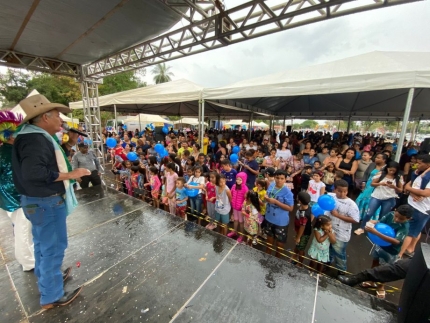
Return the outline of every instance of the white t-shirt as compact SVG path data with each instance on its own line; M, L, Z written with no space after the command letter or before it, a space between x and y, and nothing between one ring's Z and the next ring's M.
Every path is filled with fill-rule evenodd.
M278 149L276 155L277 158L281 158L285 161L289 159L292 155L290 150L289 149L285 150L282 150Z
M408 199L408 204L414 208L422 213L426 214L427 211L430 210L430 197L426 197L421 201L414 201L412 197L410 195ZM412 188L416 189L420 189L421 187L422 177L418 176L414 181L412 185ZM426 189L430 189L430 182L426 185Z
M250 146L249 148L249 144L245 144L244 146L244 144L240 144L241 149L242 148L246 148L244 149L249 150Z
M191 176L188 181L187 184L188 184L192 183L190 182L197 183L200 185L205 185L205 178L202 176L199 177ZM198 194L201 194L202 192L202 191L200 188Z
M335 193L327 193L331 196L336 200L336 205L335 210L342 215L350 217L358 223L360 218L359 210L357 204L353 200L349 198L343 199L338 199ZM331 215L330 211L326 211L324 215L328 215L332 221L332 227L336 237L339 241L346 242L350 240L352 228L352 223L349 223Z
M371 196L379 200L386 200L392 198L396 198L398 197L398 193L393 189L387 186L377 186L372 193ZM386 182L391 180L392 184L396 185L396 181L394 179L390 179L386 177L382 179L380 183L386 183ZM372 180L380 178L381 174L376 174L372 179ZM402 177L400 177L400 181L403 186L404 181L403 181Z
M322 181L318 182L315 182L315 180L310 180L309 182L309 186L307 192L310 195L312 203L313 202L318 202L318 198L320 197L321 188L325 187L326 186Z

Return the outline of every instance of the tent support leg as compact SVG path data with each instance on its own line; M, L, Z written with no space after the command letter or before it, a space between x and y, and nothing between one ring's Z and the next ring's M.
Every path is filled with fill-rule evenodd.
M201 108L201 134L199 136L199 140L201 149L201 153L203 150L203 139L205 131L204 114L204 106L205 101L203 100L202 99Z
M251 127L253 119L254 114L253 113L252 111L251 114L249 122L248 131L249 132L248 139L248 143L251 139Z
M283 123L283 131L287 132L286 131L286 116L284 116Z
M401 131L398 144L398 148L396 152L395 159L396 162L399 162L402 151L402 149L406 132L412 104L414 93L414 88L410 88L408 95L404 114Z
M399 132L400 122L400 118L397 123L397 125L395 137L395 142L397 140L397 136Z
M220 115L218 115L218 119L217 130L221 130L220 121Z
M117 135L118 132L117 116L116 104L114 104L114 124L113 129Z
M199 100L198 106L199 104L198 111L198 137L200 137L201 127L201 114L202 104L202 100ZM186 136L187 140L189 139Z
M139 134L141 131L141 122L140 113L138 114L139 124Z
M351 123L351 116L349 116L348 118L347 131L348 136L349 135Z

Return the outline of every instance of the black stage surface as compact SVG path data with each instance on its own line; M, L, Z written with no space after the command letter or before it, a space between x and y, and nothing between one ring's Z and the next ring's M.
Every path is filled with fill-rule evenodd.
M233 240L187 222L154 208L143 202L116 191L99 187L80 190L77 194L80 205L68 219L69 244L64 261L64 266L73 265L72 278L67 282L66 289L72 289L81 285L85 286L80 296L69 306L44 311L40 309L36 279L32 272L24 272L14 259L11 224L7 216L0 217L0 250L2 254L0 261L0 322L7 322L188 322L262 322L329 323L334 322L363 323L396 322L395 306L356 289L350 288L332 280L295 267L289 263L244 245L239 245Z

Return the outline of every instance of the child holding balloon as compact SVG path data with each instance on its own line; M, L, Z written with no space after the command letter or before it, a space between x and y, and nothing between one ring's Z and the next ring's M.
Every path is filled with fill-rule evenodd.
M373 259L372 264L372 268L379 266L381 264L393 264L397 259L404 240L408 233L409 229L409 224L408 222L412 217L414 209L409 205L405 204L398 207L396 211L390 212L382 217L379 222L372 220L367 223L365 229L369 234L369 239L375 244L371 254ZM361 284L361 287L366 288L377 288L376 294L378 298L383 299L385 298L384 284L378 284L366 281Z
M314 238L308 251L308 255L314 260L311 260L309 266L315 269L321 273L323 268L323 263L326 263L330 261L329 250L330 245L336 243L336 238L332 228L332 222L329 216L322 215L316 219L314 227Z
M159 208L159 199L161 184L161 182L158 176L158 170L155 166L151 166L150 168L149 166L149 175L150 173L149 179L149 183L145 183L144 186L150 186L151 190L151 196L153 200L153 206L157 208Z

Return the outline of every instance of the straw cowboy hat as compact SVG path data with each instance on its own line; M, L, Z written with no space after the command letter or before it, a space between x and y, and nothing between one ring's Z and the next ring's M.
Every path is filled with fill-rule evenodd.
M55 109L64 114L70 113L73 111L68 107L58 103L52 103L44 96L40 94L36 94L28 97L21 101L19 104L26 115L24 119L21 124L25 123L34 118L40 115Z

